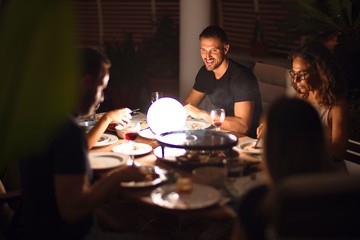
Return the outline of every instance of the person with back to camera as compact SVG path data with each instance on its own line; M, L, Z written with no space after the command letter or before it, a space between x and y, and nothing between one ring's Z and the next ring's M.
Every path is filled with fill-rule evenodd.
M313 105L318 112L321 119L330 148L333 159L341 163L346 151L348 135L348 105L346 97L346 89L342 73L339 66L329 50L320 43L313 42L309 42L291 52L290 58L292 65L292 70L290 70L292 85L296 92L296 97L300 98ZM261 125L258 131L258 136L261 136Z
M262 111L261 100L257 79L250 69L227 57L230 48L225 31L221 28L217 26L209 26L201 32L199 37L200 45L200 52L204 65L197 74L193 88L185 100L184 105L188 115L196 119L203 119L211 124L211 118L209 112L198 108L199 104L207 97L215 108L221 108L225 109L226 117L221 127L226 130L230 130L234 132L248 135L253 137L256 136L256 128L259 123L259 119Z
M265 118L263 152L265 180L264 184L255 187L249 190L237 203L236 210L238 214L238 223L232 239L265 239L265 233L268 222L268 213L271 208L271 193L278 185L289 177L298 175L337 172L338 170L328 153L328 148L324 134L323 128L317 112L310 104L300 99L283 97L277 100L270 108Z
M78 125L74 117L69 117L57 131L52 140L39 152L21 160L22 191L25 233L25 239L84 239L89 233L93 225L93 211L118 188L119 182L126 181L140 181L145 177L138 167L124 165L115 169L112 173L92 183L92 171L89 165L87 139L86 135ZM107 85L109 77L108 70L111 64L106 57L96 50L84 47L81 51L81 59L84 65L83 73L79 90L79 100L75 112L77 116L91 116L102 99L103 90Z

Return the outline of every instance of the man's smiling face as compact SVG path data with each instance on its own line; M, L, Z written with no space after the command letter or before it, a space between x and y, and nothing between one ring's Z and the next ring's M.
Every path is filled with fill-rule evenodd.
M228 51L229 47L229 45L223 43L217 38L204 38L204 37L200 39L200 53L206 68L208 71L212 71L218 68L223 62Z

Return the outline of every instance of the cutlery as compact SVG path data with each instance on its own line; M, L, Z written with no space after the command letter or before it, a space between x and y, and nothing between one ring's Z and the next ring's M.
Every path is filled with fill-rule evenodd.
M256 142L254 146L255 149L262 148L258 146L260 141L260 138L257 138Z
M138 108L131 110L131 113L129 114L133 115L137 114L140 110L140 108Z

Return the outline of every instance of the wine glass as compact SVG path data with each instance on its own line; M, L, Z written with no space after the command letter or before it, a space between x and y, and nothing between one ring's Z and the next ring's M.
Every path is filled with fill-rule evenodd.
M216 131L220 131L220 127L224 121L225 119L225 110L223 109L212 109L210 113L210 114L212 121L212 122L216 129Z
M134 152L135 148L134 141L138 136L140 131L140 123L138 122L131 122L127 124L124 129L125 135L125 139L129 141L131 145L131 152L130 156L132 161L132 165L134 165Z
M153 103L162 97L163 97L163 93L158 91L154 91L156 92L152 92L151 95L151 103Z

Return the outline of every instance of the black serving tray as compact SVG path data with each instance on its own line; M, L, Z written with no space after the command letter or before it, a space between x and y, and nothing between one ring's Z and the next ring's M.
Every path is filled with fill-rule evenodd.
M175 148L183 148L189 150L223 150L230 149L237 144L238 138L234 134L226 132L205 129L199 130L183 130L173 131L162 133L156 136L156 140L157 140L160 146L165 146Z

